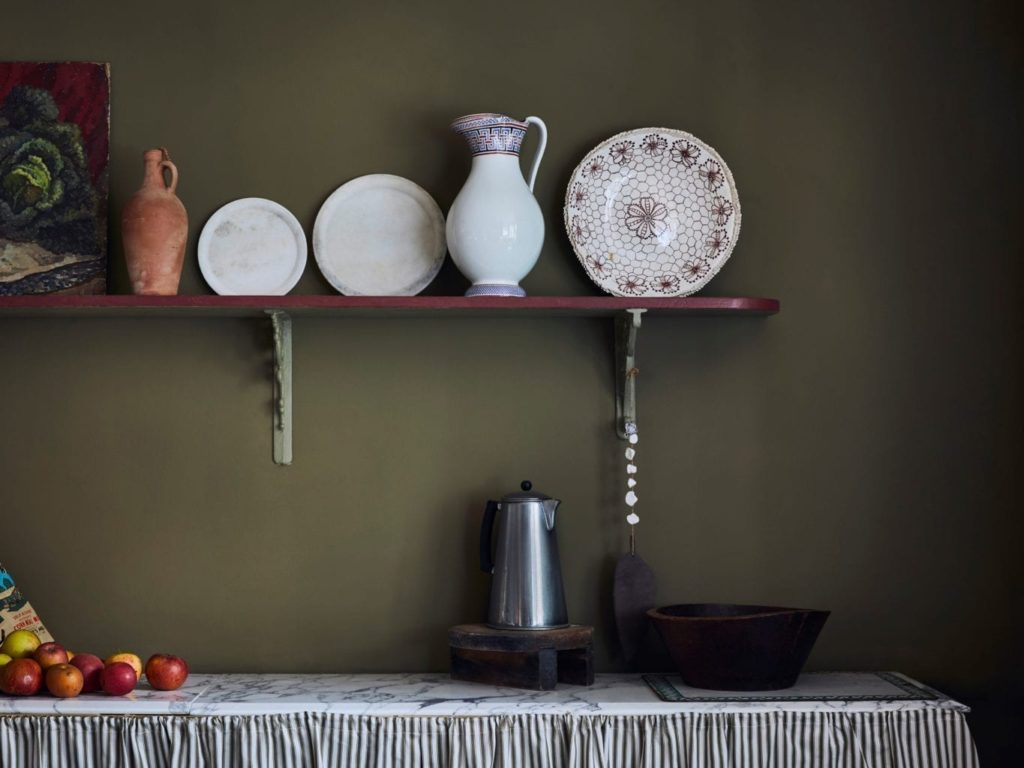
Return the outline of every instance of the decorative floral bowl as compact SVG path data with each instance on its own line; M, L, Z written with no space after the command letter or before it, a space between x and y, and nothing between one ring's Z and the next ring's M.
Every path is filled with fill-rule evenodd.
M662 128L645 128L614 135L589 152L574 171L567 190L564 212L565 225L571 244L587 274L601 289L618 296L686 296L699 290L713 278L728 259L740 233L740 200L730 170L715 150L686 131Z
M665 643L673 662L687 686L705 689L740 691L776 690L793 687L830 612L826 611L749 605L717 604L681 604L648 610L647 614Z

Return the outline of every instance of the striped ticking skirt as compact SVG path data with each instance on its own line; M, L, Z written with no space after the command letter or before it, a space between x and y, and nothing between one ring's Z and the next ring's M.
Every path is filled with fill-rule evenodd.
M854 712L685 713L660 716L523 715L483 717L391 717L303 713L257 716L0 716L0 767L91 768L198 766L279 766L283 768L335 766L456 766L460 768L564 766L745 768L754 766L791 767L889 768L919 766L976 767L977 756L962 712L944 708L895 711Z

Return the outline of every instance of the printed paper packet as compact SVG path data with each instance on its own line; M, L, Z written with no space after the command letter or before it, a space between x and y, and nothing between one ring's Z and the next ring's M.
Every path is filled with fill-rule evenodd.
M0 642L14 631L21 629L28 629L34 631L42 642L50 642L53 638L42 623L38 615L24 596L16 586L13 578L0 562Z

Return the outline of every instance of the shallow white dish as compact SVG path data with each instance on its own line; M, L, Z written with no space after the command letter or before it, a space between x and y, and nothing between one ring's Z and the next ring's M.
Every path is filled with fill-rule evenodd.
M572 246L588 275L602 289L617 296L687 296L705 286L729 259L740 231L740 205L735 183L727 165L714 149L687 132L674 129L644 128L618 134L603 142L585 156L570 178L564 209L565 224Z
M313 250L318 267L331 285L344 295L406 296L418 294L434 279L443 264L446 248L444 217L438 205L426 191L408 179L388 174L374 174L357 178L344 184L333 192L318 212L313 233Z
M259 198L244 198L226 204L214 213L203 228L198 245L198 259L203 278L218 295L286 295L295 285L301 276L307 261L307 247L305 234L298 220L284 207L270 200Z

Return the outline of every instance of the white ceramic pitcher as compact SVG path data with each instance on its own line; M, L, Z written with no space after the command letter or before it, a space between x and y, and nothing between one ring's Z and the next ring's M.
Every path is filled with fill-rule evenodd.
M530 116L521 121L497 113L480 113L457 118L450 127L468 141L473 155L470 175L452 205L447 218L446 232L449 251L457 267L472 283L466 296L526 296L518 282L535 266L544 240L544 218L533 194L534 181L547 143L547 127L540 118ZM530 124L540 129L540 140L527 182L523 177L519 164L519 151Z

